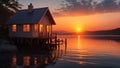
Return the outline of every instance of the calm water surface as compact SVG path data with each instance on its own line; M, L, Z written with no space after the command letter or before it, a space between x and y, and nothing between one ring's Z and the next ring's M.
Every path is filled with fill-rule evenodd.
M15 54L0 54L0 68L120 68L120 37L114 36L107 37L105 36L98 36L100 37L94 36L89 36L71 35L61 35L63 36L59 36L59 38L67 38L67 46L63 45L62 45L56 49L48 51L42 53L32 54L31 53L27 54L23 54L19 53Z

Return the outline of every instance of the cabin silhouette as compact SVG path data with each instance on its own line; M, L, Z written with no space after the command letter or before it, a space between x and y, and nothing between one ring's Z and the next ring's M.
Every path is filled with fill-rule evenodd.
M40 8L33 8L33 6L30 2L30 5L28 5L28 9L20 10L16 12L16 14L11 17L11 19L7 22L9 31L9 35L10 39L14 41L16 43L18 44L16 45L38 45L46 43L50 43L50 41L54 39L55 41L57 38L56 34L53 34L53 30L52 26L55 25L56 25L56 24L52 16L48 7Z

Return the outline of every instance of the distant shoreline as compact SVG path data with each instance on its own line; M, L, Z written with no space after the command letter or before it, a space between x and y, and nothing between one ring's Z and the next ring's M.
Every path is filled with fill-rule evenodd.
M105 35L108 36L106 35L112 36L117 35L115 36L120 36L120 28L116 28L116 29L107 30L93 31L86 31L79 33L74 32L60 31L54 32L57 33L59 35L97 35L97 36L101 35Z

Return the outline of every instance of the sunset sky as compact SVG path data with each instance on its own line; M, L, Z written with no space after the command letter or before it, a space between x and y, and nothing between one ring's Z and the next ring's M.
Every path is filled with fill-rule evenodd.
M31 3L34 5L34 8L49 7L50 10L53 16L55 21L57 24L58 25L54 26L54 30L57 31L62 31L60 30L69 31L75 31L79 28L80 28L84 31L89 30L89 31L104 30L118 28L120 28L120 0L19 0L19 3L23 5L22 8L22 9L26 9L28 4Z

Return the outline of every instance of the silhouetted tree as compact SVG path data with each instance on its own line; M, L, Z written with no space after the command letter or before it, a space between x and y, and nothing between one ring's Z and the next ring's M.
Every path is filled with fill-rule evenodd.
M17 0L0 0L0 40L2 38L6 39L4 38L7 38L8 34L7 36L8 32L8 30L6 24L6 23L10 18L12 15L16 13L16 11L20 9L20 8L19 4Z
M17 0L0 0L0 27L5 27L6 23L11 16L12 15L18 10L20 9L20 8L19 4Z

